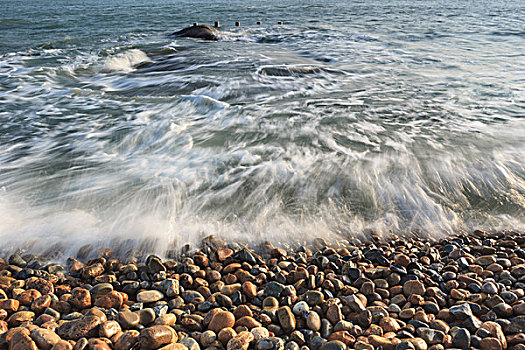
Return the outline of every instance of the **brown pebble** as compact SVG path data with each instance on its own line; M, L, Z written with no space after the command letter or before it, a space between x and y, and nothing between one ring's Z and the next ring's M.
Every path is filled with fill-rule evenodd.
M279 322L284 332L289 333L295 330L296 322L295 317L292 312L290 308L287 306L282 306L284 307L280 307L277 311L277 316L279 320Z
M217 335L218 340L225 346L227 345L229 341L237 335L237 333L233 328L229 327L230 328L223 328Z
M91 305L91 295L89 291L85 289L81 288L74 288L71 293L71 297L68 301L72 306L79 310L82 310L90 307Z
M240 333L229 341L227 344L227 350L247 350L250 344L250 343L254 338L253 334L249 332L245 331Z
M480 340L479 345L480 343L480 349L483 350L502 350L503 348L501 342L496 338L491 337L487 337Z
M235 324L235 319L234 315L230 312L226 311L220 311L216 313L215 313L212 318L210 323L208 326L208 328L216 333L219 333L222 329L226 328L230 328L234 326Z
M176 342L178 337L175 332L171 327L162 325L155 325L148 328L143 329L140 333L139 338L139 342L140 346L146 349L155 349L164 345L171 343Z
M39 328L41 329L36 329L32 330L30 335L33 340L37 344L40 349L47 350L51 349L53 346L61 340L60 338L53 330L43 329Z
M251 330L252 328L261 327L262 324L254 319L254 318L249 316L245 316L236 321L235 326L243 326Z
M18 311L18 310L20 303L18 300L12 299L8 299L4 300L0 300L0 309L2 309L8 312L8 313L12 313Z
M406 282L405 282L403 286L403 291L405 295L415 294L420 295L424 295L425 291L425 287L423 283L417 280L410 280Z
M117 321L107 321L102 323L99 327L99 336L101 337L110 338L114 335L121 331L121 327Z
M123 332L123 334L119 337L114 346L115 350L128 350L134 347L134 345L139 342L138 341L140 333L138 331L134 330L130 330Z

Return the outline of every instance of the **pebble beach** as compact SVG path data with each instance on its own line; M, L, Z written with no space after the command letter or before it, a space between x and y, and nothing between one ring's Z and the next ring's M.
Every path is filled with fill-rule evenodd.
M76 349L249 350L374 350L506 349L525 350L525 232L474 232L467 235L454 235L438 241L394 237L386 239L374 235L369 241L358 243L345 241L329 242L317 238L311 245L286 250L267 243L254 247L241 247L211 236L203 239L198 250L181 252L176 258L164 260L154 254L143 258L114 256L112 249L94 251L86 246L63 264L49 263L38 257L21 251L0 260L0 349Z

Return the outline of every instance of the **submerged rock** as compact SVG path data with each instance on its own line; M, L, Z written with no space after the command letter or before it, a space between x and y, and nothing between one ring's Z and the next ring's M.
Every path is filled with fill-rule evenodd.
M200 39L214 41L218 40L218 36L220 32L219 30L215 28L208 25L198 25L196 26L188 27L173 33L171 35L183 37L195 38Z

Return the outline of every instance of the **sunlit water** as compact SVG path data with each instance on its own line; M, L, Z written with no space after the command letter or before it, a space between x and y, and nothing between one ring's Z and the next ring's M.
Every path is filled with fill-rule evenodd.
M26 247L38 250L63 246L65 253L75 252L81 245L116 246L124 239L128 248L148 242L147 249L159 253L214 233L234 242L301 242L316 237L365 237L370 233L413 233L434 238L466 229L525 229L525 8L522 1L269 1L158 1L128 0L0 1L0 235L3 250ZM196 22L213 23L216 19L222 23L222 39L216 42L170 37L169 33Z

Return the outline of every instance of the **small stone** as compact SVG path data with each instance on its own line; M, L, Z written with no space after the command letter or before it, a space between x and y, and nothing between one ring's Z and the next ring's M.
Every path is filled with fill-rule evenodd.
M217 336L216 333L210 330L206 330L208 331L203 332L200 337L200 342L203 347L206 348L212 345L212 343L216 341L217 340Z
M96 350L109 350L113 349L108 345L112 343L109 340L97 338L91 338L90 340L89 338L88 345L89 349Z
M306 313L305 312L309 311L309 307L307 302L303 301L299 301L294 305L292 310L295 316L301 316ZM524 304L525 306L525 303Z
M0 309L2 309L9 313L12 313L18 311L18 310L20 303L18 300L12 299L6 299L4 300L0 300Z
M32 322L35 316L35 313L31 311L18 311L10 316L7 321L8 324L15 327L27 322Z
M346 350L347 348L346 344L343 343L343 342L336 340L331 340L333 341L328 341L324 343L323 344L320 348L320 350Z
M286 287L282 284L275 281L272 281L266 284L264 291L264 295L267 297L273 297L278 298L282 292L285 288Z
M51 305L52 299L50 295L43 295L32 302L31 306L31 310L37 313L42 313L46 309L50 307Z
M487 331L491 336L497 339L500 343L503 349L507 349L507 341L501 326L497 322L488 321L483 323L483 325L478 329Z
M220 311L216 313L215 313L212 318L209 325L208 324L208 328L216 333L219 333L222 329L226 328L230 328L234 326L235 324L235 319L234 315L230 312L226 311Z
M342 320L343 320L343 314L339 305L335 304L331 304L333 305L330 305L326 313L326 318L334 325L338 322ZM295 305L294 307L294 315L295 313Z
M118 313L118 322L122 327L124 329L129 329L134 328L139 324L140 320L139 315L129 310L125 309Z
M178 341L177 340L177 336L174 330L168 326L160 325L155 325L148 328L143 329L140 333L139 338L139 342L140 346L146 349L155 349L164 345Z
M150 273L153 274L159 273L167 270L161 259L156 256L152 255L147 258L146 262L146 266L147 266Z
M494 256L492 255L485 255L477 258L476 261L477 264L483 266L487 266L492 264L496 262L496 260Z
M368 338L368 342L376 348L381 347L385 350L394 350L397 344L394 344L392 340L388 338L383 337L376 335L370 335Z
M328 340L331 341L340 341L347 345L347 346L351 346L355 341L355 337L352 336L349 331L336 331L329 335Z
M139 343L138 342L139 337L140 333L138 331L134 330L128 330L123 333L118 339L115 343L115 347L114 345L115 350L128 350L134 348L135 344Z
M457 319L462 320L473 315L469 304L467 303L463 303L461 304L452 306L450 309L450 313Z
M177 318L173 313L167 313L156 318L154 322L156 324L163 325L167 325L172 326L176 324Z
M413 294L420 295L424 295L426 289L423 283L417 280L410 280L405 282L403 286L403 291L406 296Z
M385 333L390 332L397 332L401 327L397 321L396 319L389 317L384 317L380 319L379 324Z
M216 254L217 252L217 257L219 261L223 262L227 259L233 256L234 253L232 249L228 248L219 248L221 249L217 249Z
M146 290L148 291L139 292L137 295L137 300L138 302L147 303L153 303L163 299L164 298L164 294L159 291L155 290Z
M26 332L20 331L18 331L12 335L12 337L9 342L9 350L38 350L38 347L28 334L30 332L26 330Z
M113 291L113 285L110 283L99 283L90 289L90 291L91 295L95 297L95 298L109 293L112 291Z
M442 332L434 329L426 328L419 328L421 338L425 340L426 343L431 345L436 344L442 344L445 337L445 334Z
M345 303L354 311L356 312L360 312L365 310L365 307L362 302L361 299L354 294L353 294L349 296L345 298L344 299Z
M227 345L229 341L237 335L237 333L231 328L223 328L217 335L218 340L225 346Z
M480 340L480 349L483 350L503 350L502 345L498 339L492 337L488 337Z
M448 334L450 327L447 323L441 320L438 319L431 322L430 323L430 327L437 330L441 331L446 334Z
M250 300L256 297L257 295L257 289L256 285L249 281L247 281L243 283L241 289L245 296Z
M407 341L402 341L396 346L395 350L415 350L415 347L411 342Z
M250 343L254 338L253 334L249 332L243 331L245 332L241 332L236 336L227 342L227 350L247 350L250 344Z
M237 326L243 326L251 330L252 328L261 327L261 323L255 320L253 317L249 316L244 316L237 320L235 324Z
M403 254L398 254L394 257L394 261L395 263L404 267L408 266L409 262L410 264L410 259L407 255Z
M487 282L483 284L481 288L481 291L488 294L497 294L498 292L498 288L496 284L492 282Z
M121 328L118 322L114 321L107 321L102 323L99 327L99 336L110 339L109 338L121 331Z
M455 333L452 340L452 345L453 347L466 350L470 348L470 333L467 329L463 328L459 328Z
M169 298L179 295L179 291L180 287L179 285L179 281L175 279L165 279L161 284L162 291L163 291L165 295Z
M280 307L277 311L277 316L279 320L279 322L284 332L289 333L295 330L296 323L295 318L292 312L288 306L282 306L284 307Z
M259 340L264 339L269 337L269 332L267 328L262 327L251 328L251 333L253 334L255 342L257 343Z
M190 337L184 337L180 342L180 344L184 345L188 350L200 350L200 347L198 342L194 339Z
M324 301L324 294L319 291L308 291L303 295L304 299L308 304L311 307L319 305Z
M205 298L199 292L191 290L187 291L182 292L182 297L186 303L190 303L197 304L205 301Z
M525 333L525 315L520 315L511 319L511 323L505 327L505 333Z
M39 348L45 350L49 350L57 343L61 340L59 336L52 330L46 329L38 328L31 331L31 337L38 347Z
M102 322L100 318L96 316L84 316L84 317L71 321L63 323L57 330L57 334L64 339L70 339L75 340L79 339L83 337L90 338L98 335L98 327Z
M319 331L321 327L321 319L318 314L314 311L312 311L307 313L306 322L308 328L314 331Z
M121 293L113 290L101 296L98 296L93 305L104 309L109 309L113 308L118 310L123 303L123 297Z
M139 316L139 323L145 326L148 326L149 324L153 323L156 317L155 314L154 310L151 308L145 308L147 309L143 309L138 312Z
M91 305L91 295L89 291L83 288L82 288L76 287L78 288L73 289L71 293L71 298L68 300L71 305L79 310L82 310L90 307Z
M284 348L284 343L282 339L275 337L267 337L269 338L262 339L257 342L256 346L257 350L283 350Z

